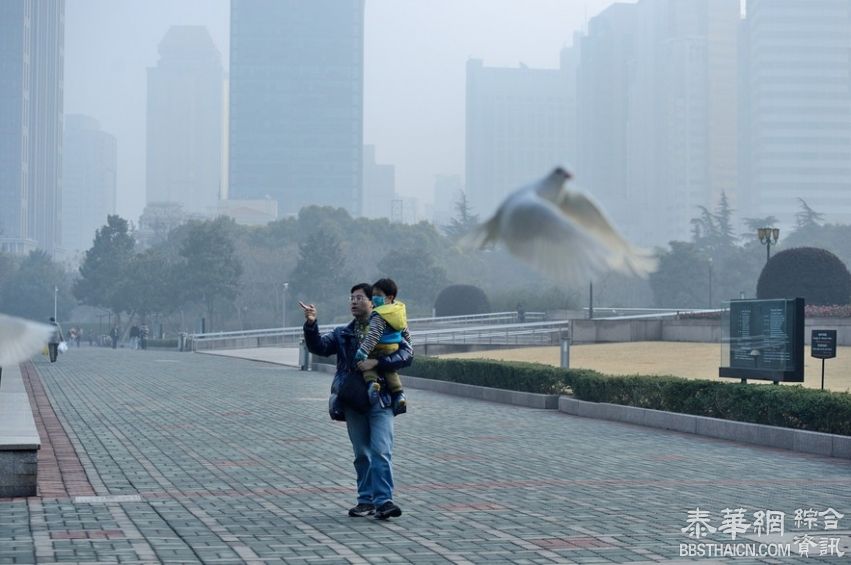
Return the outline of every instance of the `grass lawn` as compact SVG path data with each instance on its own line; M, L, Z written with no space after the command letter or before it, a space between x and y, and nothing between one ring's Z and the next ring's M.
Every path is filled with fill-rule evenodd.
M720 344L709 343L662 342L632 342L580 345L572 345L570 351L570 368L593 369L606 374L624 375L628 374L671 375L687 378L720 380L727 382L737 382L737 379L721 379L718 375L721 353ZM443 358L480 358L517 361L535 362L559 366L560 351L558 346L484 351L439 355ZM846 392L851 391L851 347L837 347L837 358L825 360L825 389ZM809 388L821 388L821 360L810 357L810 347L805 346L805 386ZM766 381L751 380L752 384Z

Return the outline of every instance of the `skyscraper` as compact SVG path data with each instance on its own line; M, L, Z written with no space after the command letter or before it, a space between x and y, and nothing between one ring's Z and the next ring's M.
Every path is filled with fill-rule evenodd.
M690 219L700 215L699 205L713 209L724 192L735 206L737 182L737 55L739 19L739 0L642 0L636 4L614 4L590 21L588 35L580 42L578 144L577 182L594 194L624 233L631 239L645 245L664 244L673 239L689 238Z
M204 26L173 26L167 32L159 46L160 58L156 67L148 68L147 101L147 156L146 171L147 203L170 202L181 204L185 211L196 214L213 214L217 206L221 189L222 127L222 95L223 73L220 54Z
M62 234L63 248L72 252L85 250L91 247L96 230L106 224L107 216L116 212L116 178L117 156L115 137L101 130L97 121L92 117L71 114L65 116L64 138L63 185Z
M572 105L573 78L562 69L531 69L521 64L519 68L488 68L479 60L474 59L467 62L466 103L466 189L473 212L484 218L494 212L505 196L520 186L544 177L556 166L568 164L573 157L567 153L573 145L571 126L574 122L575 109Z
M236 199L258 199L270 196L278 201L280 215L296 214L305 205L316 204L344 207L355 216L360 214L362 182L363 60L364 0L231 0L229 148L229 196Z
M54 254L60 242L64 38L64 0L20 0L13 2L0 2L0 116L0 250L22 253L39 248Z
M776 216L785 226L792 223L801 197L828 222L851 223L851 61L851 4L846 0L820 0L816 3L791 0L748 0L745 30L748 50L744 58L748 118L744 124L744 154L750 165L744 188L749 194L753 217Z

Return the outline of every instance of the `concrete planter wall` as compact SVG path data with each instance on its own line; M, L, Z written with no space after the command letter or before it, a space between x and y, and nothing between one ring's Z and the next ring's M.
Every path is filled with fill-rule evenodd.
M721 322L717 320L697 320L574 320L572 344L587 343L627 342L640 341L657 341L721 343ZM851 346L851 319L841 318L807 318L805 322L805 343L810 344L811 329L837 329L837 345Z

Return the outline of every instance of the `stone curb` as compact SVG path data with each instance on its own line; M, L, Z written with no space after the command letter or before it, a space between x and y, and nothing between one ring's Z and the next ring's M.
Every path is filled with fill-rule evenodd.
M703 436L824 456L851 459L851 437L810 431L684 414L614 404L589 402L563 396L559 398L558 410L571 415L601 419L671 430Z

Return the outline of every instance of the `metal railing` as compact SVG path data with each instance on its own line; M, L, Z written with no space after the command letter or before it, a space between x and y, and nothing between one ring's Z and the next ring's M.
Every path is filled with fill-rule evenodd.
M553 338L551 334L556 334L570 324L567 320L539 322L496 324L487 322L505 319L511 320L516 318L505 317L505 313L495 315L474 317L464 316L452 317L455 323L461 322L461 325L440 328L440 324L425 324L434 321L444 322L444 318L424 318L409 320L409 327L415 344L440 343L514 343L518 344L549 343ZM188 337L192 350L227 349L241 349L245 348L295 346L302 338L302 326L295 327L195 334ZM320 332L329 331L340 324L328 324L319 326ZM464 325L473 323L478 321L478 325ZM411 324L418 321L416 327Z

